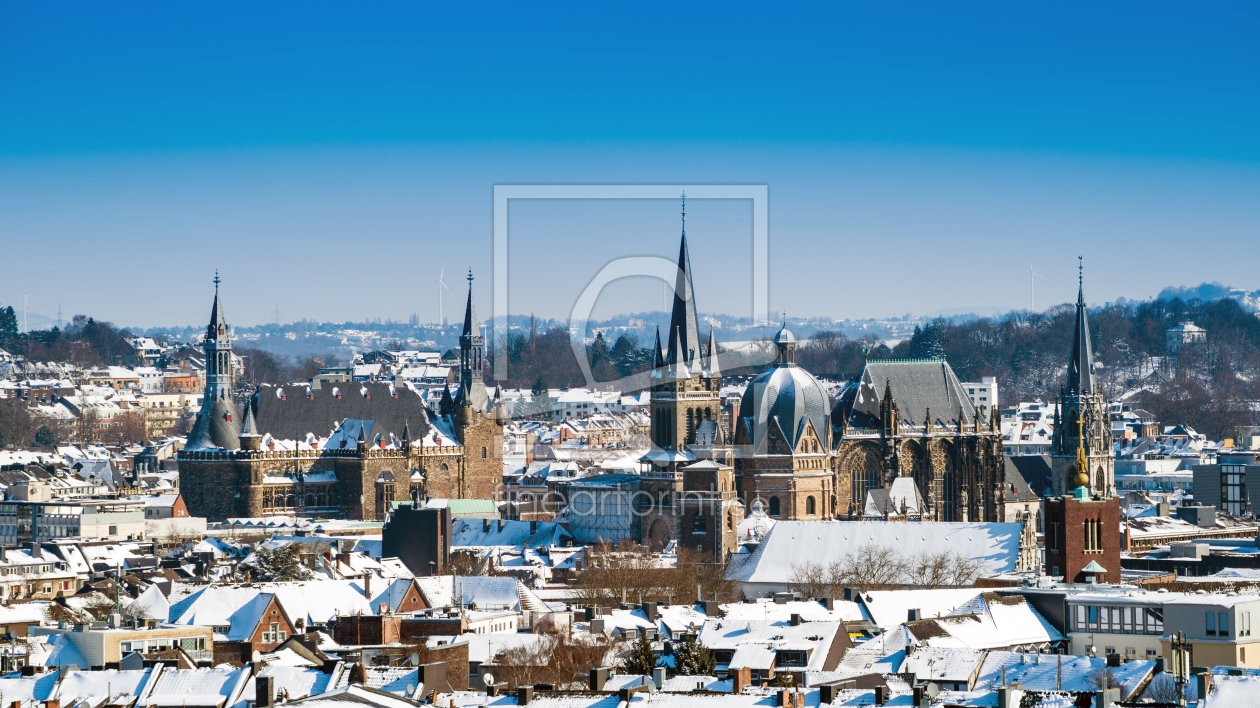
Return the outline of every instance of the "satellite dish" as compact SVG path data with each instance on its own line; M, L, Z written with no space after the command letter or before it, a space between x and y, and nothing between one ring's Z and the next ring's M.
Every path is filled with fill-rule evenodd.
M406 695L409 697L414 696L416 688L415 684L408 683L406 690Z
M418 666L420 662L420 657L418 653L414 652L410 656L410 663L414 666Z
M485 685L494 685L494 678L491 673L487 672L487 673L483 674L483 681Z
M254 650L251 655L251 662L256 663L261 661L261 655L258 650Z

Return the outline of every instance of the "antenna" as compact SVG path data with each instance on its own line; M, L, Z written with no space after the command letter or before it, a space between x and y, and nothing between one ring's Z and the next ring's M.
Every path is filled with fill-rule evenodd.
M62 312L60 304L58 306L57 324L57 328L60 329L62 328Z

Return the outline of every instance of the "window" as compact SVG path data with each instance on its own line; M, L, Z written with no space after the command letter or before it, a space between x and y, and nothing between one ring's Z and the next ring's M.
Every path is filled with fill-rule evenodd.
M110 525L108 528L108 535L117 535L118 531L116 525Z
M805 651L778 651L776 654L776 665L780 667L802 667L806 666L807 657Z
M814 496L809 496L806 500L806 514L812 516L816 514L816 502Z
M1101 538L1101 521L1095 519L1084 521L1084 547L1083 551L1086 553L1102 553Z
M693 523L693 534L704 534L707 530L707 523L705 515L702 513L697 513L694 518Z
M1242 515L1247 501L1246 489L1244 483L1244 466L1238 465L1223 465L1221 476L1221 510L1232 515Z
M1217 621L1218 632L1220 636L1230 636L1229 623L1229 617L1227 613L1219 613Z
M776 517L780 515L780 502L778 497L772 496L769 501L769 515Z
M1206 636L1216 636L1216 613L1207 613L1205 618L1206 620Z
M487 459L487 447L483 446L481 448L481 458L483 459Z

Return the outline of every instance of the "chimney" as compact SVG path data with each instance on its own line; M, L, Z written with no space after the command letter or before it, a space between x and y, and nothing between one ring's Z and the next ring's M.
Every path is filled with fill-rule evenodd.
M644 602L641 606L647 620L654 622L658 620L658 612L657 610L658 606L656 602Z
M776 693L776 705L782 708L792 708L791 691L787 689L779 689Z
M531 684L526 686L519 686L517 689L517 706L525 706L532 700L534 688Z
M652 679L658 691L663 689L663 685L666 677L666 669L663 667L657 667L653 669L652 675Z
M491 519L483 519L482 529L483 533L489 533L491 526Z
M590 669L589 674L589 690L594 691L603 691L604 686L611 672L612 667L605 666Z
M42 545L38 542L34 541L30 543L30 555L32 559L42 559Z
M835 602L834 598L828 597L819 598L819 602L829 611L834 611L835 607Z
M256 708L269 708L273 705L274 697L274 677L270 676L255 676L256 690Z
M908 621L915 621L923 619L923 613L921 609L917 608L913 608L908 610Z
M1201 701L1208 695L1210 677L1209 673L1204 672L1196 674L1196 680L1197 696L1199 696Z
M716 601L703 601L700 603L706 617L715 617L719 615L720 609L720 603Z
M874 695L875 705L880 706L884 705L888 699L888 687L885 685L881 685L874 688Z
M732 674L732 694L738 694L742 693L743 688L751 684L751 667L741 667L734 670Z
M790 625L795 627L801 625L801 615L797 613L793 613L790 617Z

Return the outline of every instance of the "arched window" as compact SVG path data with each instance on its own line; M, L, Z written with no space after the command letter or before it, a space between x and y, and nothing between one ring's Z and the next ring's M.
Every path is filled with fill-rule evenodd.
M305 500L306 506L310 507L314 507L316 504L316 495L307 493Z
M449 469L448 464L444 463L439 466L439 471L448 471Z
M780 515L780 500L776 495L769 498L769 516L776 517Z
M806 502L806 514L812 516L816 514L816 504L814 496L808 496Z
M286 498L286 508L292 508L296 506L296 498L294 494L289 494Z

